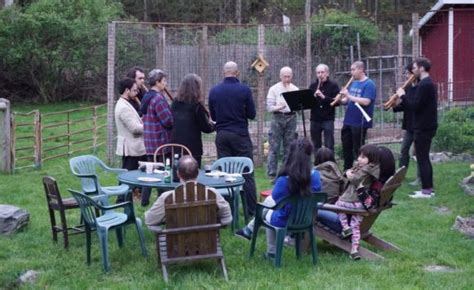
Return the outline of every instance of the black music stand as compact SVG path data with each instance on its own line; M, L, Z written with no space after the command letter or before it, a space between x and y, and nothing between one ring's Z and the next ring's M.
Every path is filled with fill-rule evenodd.
M311 109L317 105L316 99L314 96L314 92L308 89L304 90L294 91L282 93L283 96L291 111L294 112L300 111L302 116L304 133L304 137L306 137L305 118L304 114L304 110Z

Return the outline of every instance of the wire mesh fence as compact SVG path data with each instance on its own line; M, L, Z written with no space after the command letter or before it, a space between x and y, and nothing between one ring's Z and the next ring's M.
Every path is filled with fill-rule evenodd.
M369 45L352 41L353 37L347 37L348 41L340 44L338 53L331 52L324 47L337 47L327 39L313 39L311 33L307 33L311 24L294 25L290 28L279 25L261 25L175 24L114 22L113 29L109 29L109 42L113 38L115 45L112 63L109 55L109 69L113 67L113 73L109 75L109 95L111 83L125 76L128 70L137 65L143 67L147 72L154 68L160 68L167 73L168 88L172 94L176 92L183 77L189 73L195 73L201 76L206 103L209 90L223 79L222 67L227 61L234 60L240 67L240 80L251 88L257 109L257 118L249 123L249 128L254 147L254 154L257 165L264 161L263 145L268 138L268 133L272 116L265 109L265 100L268 88L279 81L279 69L284 66L290 66L293 70L293 83L301 89L308 88L311 82L316 79L314 69L318 63L326 63L330 68L331 73L330 77L343 86L349 78L350 64L360 56L367 66L367 74L377 85L376 109L374 115L374 128L369 131L369 143L395 143L401 140L400 116L389 111L384 111L382 104L404 80L402 76L404 66L412 60L411 55L403 54L403 51L410 51L410 44L397 37L381 39L379 43ZM215 134L203 134L204 154L203 161L216 159L216 152L214 142ZM261 75L251 65L260 53L270 65ZM335 140L340 143L339 132L344 114L345 108L337 108ZM303 136L303 123L299 116L297 130L299 136ZM381 56L371 56L367 54L375 51L374 47L378 48ZM114 149L110 147L108 157L112 160ZM309 133L309 112L307 112L307 125ZM109 147L116 143L109 139ZM351 33L350 29L343 33ZM443 86L439 90L443 94Z

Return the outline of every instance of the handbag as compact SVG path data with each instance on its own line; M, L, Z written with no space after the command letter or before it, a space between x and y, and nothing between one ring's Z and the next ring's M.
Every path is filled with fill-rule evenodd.
M382 182L378 180L375 181L370 184L370 187L362 186L362 182L361 184L356 190L358 198L366 210L374 209L378 207L379 205L380 197L380 193L383 186Z

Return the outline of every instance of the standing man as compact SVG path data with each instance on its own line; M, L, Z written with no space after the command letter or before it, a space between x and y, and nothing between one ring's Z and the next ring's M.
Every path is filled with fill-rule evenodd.
M402 102L406 104L415 113L414 122L414 141L419 171L421 180L422 190L414 192L410 197L415 198L430 198L434 196L433 185L433 173L429 155L432 139L435 136L438 124L437 121L437 91L435 86L430 77L429 73L431 66L430 60L426 58L418 58L413 64L413 72L420 81L416 90L413 98L408 98L403 89L397 90L397 95L402 96Z
M404 133L400 152L399 167L408 167L410 159L410 148L414 141L414 125L415 113L411 110L407 104L407 102L402 100L406 98L413 99L417 89L417 83L416 81L406 87L408 88L404 91L402 91L404 95L398 99L400 102L393 108L393 112L403 112L402 130L405 130ZM413 63L409 63L405 68L405 72L408 79L413 76ZM417 179L409 184L416 186L420 184L419 174L419 170L417 170Z
M144 128L143 123L137 112L134 108L132 104L138 92L137 86L134 80L130 78L126 78L119 82L119 89L120 97L116 104L114 113L115 117L115 122L117 130L117 143L116 154L122 157L122 168L130 170L134 170L138 169L138 161L144 160L145 158L144 132Z
M284 160L286 157L288 152L287 151L291 142L295 139L295 135L297 122L296 117L296 113L291 111L282 94L283 93L298 90L298 87L291 83L293 74L291 68L287 66L280 69L280 79L281 81L271 87L268 92L266 105L267 107L267 111L273 113L270 132L269 133L269 141L270 147L267 168L267 175L271 178L275 178L277 173L278 165L278 158L280 151L280 144L283 143Z
M209 106L211 117L216 123L215 127L217 132L215 143L216 145L218 158L234 156L242 156L247 157L253 160L253 147L248 128L248 119L254 119L256 116L256 112L251 91L249 87L240 83L238 78L239 74L238 66L235 62L229 61L224 66L224 80L210 90L209 97ZM256 187L253 173L249 175L244 175L245 183L243 186L244 193L246 197L247 216L255 216L256 200Z
M364 63L361 61L356 61L351 66L351 74L354 79L349 89L342 89L340 93L343 95L341 102L348 105L344 119L341 134L341 138L343 150L344 162L344 171L352 168L355 158L357 158L359 149L365 142L367 129L372 127L372 120L368 122L364 117L361 110L364 110L371 119L373 115L374 104L376 97L376 87L373 81L366 76ZM356 106L358 103L359 107Z
M132 100L132 104L134 107L138 112L141 118L142 115L140 111L141 100L142 100L144 96L148 91L147 87L145 85L145 74L143 69L139 67L135 66L127 73L127 77L133 79L137 85L138 89L138 92L135 98Z
M334 107L330 105L339 92L340 89L337 83L329 79L329 67L325 64L319 64L316 68L316 72L317 78L316 82L312 83L309 88L313 93L316 100L316 105L311 110L310 125L310 129L312 141L315 148L315 153L322 145L322 141L321 134L324 133L324 146L334 151L334 131L335 109Z

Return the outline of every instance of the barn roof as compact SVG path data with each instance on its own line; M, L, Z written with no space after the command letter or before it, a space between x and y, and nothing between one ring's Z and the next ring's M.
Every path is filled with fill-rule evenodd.
M446 5L450 5L469 4L474 4L474 0L439 0L430 10L430 11L425 14L419 21L418 23L418 27L420 28L425 24L441 9Z

